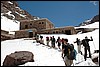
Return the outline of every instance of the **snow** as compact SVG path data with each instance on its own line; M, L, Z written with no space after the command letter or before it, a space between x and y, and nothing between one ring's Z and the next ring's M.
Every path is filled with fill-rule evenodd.
M84 22L89 22L93 19L89 19Z
M14 4L12 2L8 1L9 4Z
M80 28L99 28L99 22L96 22L85 26L75 27L75 29Z
M1 28L2 30L9 31L9 34L14 34L16 33L11 31L14 31L19 30L20 21L19 23L17 20L17 24L15 21L9 19L4 16L1 16Z
M96 53L92 55L92 59L98 57L99 55L100 54Z
M23 17L27 16L25 15L19 14L18 12L14 12L16 13Z
M46 46L42 45L38 45L35 43L33 43L33 40L28 40L20 39L16 39L14 40L10 40L2 42L1 55L2 55L1 58L1 65L3 61L7 54L9 54L16 51L30 51L34 54L34 58L35 62L29 62L25 64L25 66L29 65L29 66L33 65L34 66L48 66L52 65L59 66L64 66L64 63L62 58L61 57L61 52L57 52L59 51L53 49L53 48L50 49ZM6 51L5 49L6 47Z
M8 14L9 16L13 16L13 19L15 19L15 16L12 14L11 13L13 12L9 11L9 12L5 14Z
M17 8L21 11L23 10L18 7L14 7Z
M29 62L22 65L18 65L21 66L65 66L65 64L61 56L61 52L58 50L60 49L56 49L52 48L49 47L41 44L36 43L36 41L34 40L24 40L27 38L23 38L21 39L17 39L11 40L1 41L1 67L3 64L3 62L6 56L7 55L8 55L15 52L16 51L29 51L33 53L34 54L34 58L35 62ZM75 45L73 42L76 41L77 36L80 40L81 40L85 38L86 35L89 39L91 35L93 37L93 41L91 41L89 42L90 46L90 49L92 54L92 58L99 57L99 54L97 53L93 54L94 52L94 50L99 50L99 28L99 22L95 22L95 23L87 25L83 27L82 25L80 28L82 27L84 28L93 27L98 28L98 29L95 30L91 32L79 34L72 35L58 34L40 34L42 35L44 39L44 43L46 44L46 36L53 36L57 39L59 35L60 37L61 38L67 38L69 43L70 43L74 44L74 46L77 52L77 46L76 42ZM12 20L5 18L7 17L2 16L1 19L2 23L1 21L1 29L10 31L19 30L19 23L16 23ZM77 60L74 60L72 65L72 67L74 63L74 66L100 66L98 65L100 64L96 65L95 63L91 62L93 61L89 58L88 57L86 61L84 61L84 56L79 54L77 54L76 59ZM83 45L81 50L83 53L84 55L84 48ZM48 44L51 46L51 43ZM57 46L57 42L56 45L57 48L58 48ZM35 43L32 42L34 41ZM98 59L99 61L99 58ZM80 64L77 64L78 63Z
M87 58L87 60L80 63L75 66L96 66L96 64L92 62L93 61L89 58Z

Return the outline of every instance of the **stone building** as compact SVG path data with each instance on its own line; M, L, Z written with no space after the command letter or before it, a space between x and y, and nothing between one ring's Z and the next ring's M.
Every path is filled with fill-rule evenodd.
M54 27L53 23L46 18L41 18L43 19L29 20L21 20L20 23L20 30L19 31L15 31L15 38L23 38L32 37L36 35L37 34L65 34L69 35L76 34L76 31L73 26L69 26L57 28Z
M4 30L1 30L1 41L12 39L14 38L14 35L9 34L9 32Z
M44 18L43 19L31 20L21 20L20 23L20 30L16 31L15 32L15 38L25 38L29 37L29 38L34 36L38 33L36 32L39 31L43 29L50 29L54 28L54 24L53 26L52 21L51 23L48 19Z
M33 20L23 20L19 22L21 22L20 25L20 30L24 29L28 29L35 28L38 30L46 29L50 29L54 28L54 24L53 26L52 22L45 18L41 19Z
M34 36L35 36L35 35L37 31L36 29L23 29L25 30L21 30L15 31L15 38L30 38Z
M49 29L45 29L37 32L40 34L65 34L69 35L76 34L76 31L73 26L69 26L65 27L62 27Z
M9 32L4 30L1 30L1 34L9 34Z

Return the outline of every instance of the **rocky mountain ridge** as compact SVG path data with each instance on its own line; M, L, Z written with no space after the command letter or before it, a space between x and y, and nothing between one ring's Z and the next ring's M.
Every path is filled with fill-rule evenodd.
M83 26L94 23L95 22L99 22L99 15L97 15L95 16L91 19L85 21L79 24L78 26Z
M2 16L6 16L8 18L12 20L18 20L16 21L25 20L34 20L34 17L36 16L33 16L26 11L20 8L17 2L18 1L1 1L1 14Z

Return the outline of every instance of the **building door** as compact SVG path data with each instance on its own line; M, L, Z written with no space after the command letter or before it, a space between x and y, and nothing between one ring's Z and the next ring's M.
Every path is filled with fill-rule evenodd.
M71 35L71 30L65 30L65 34L70 35Z
M33 32L29 32L29 38L33 37Z

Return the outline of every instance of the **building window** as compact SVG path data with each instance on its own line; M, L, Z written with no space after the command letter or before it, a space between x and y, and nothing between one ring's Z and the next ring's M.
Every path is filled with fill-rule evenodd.
M52 33L55 34L55 32Z
M44 22L41 23L44 24Z
M38 23L41 24L41 22Z
M48 33L49 35L49 32Z
M29 24L32 25L32 23Z
M63 33L64 33L63 29L62 32Z
M71 35L71 30L65 30L65 34L70 35Z
M25 25L25 29L29 28L28 27L28 25Z
M58 34L58 31L55 32Z

